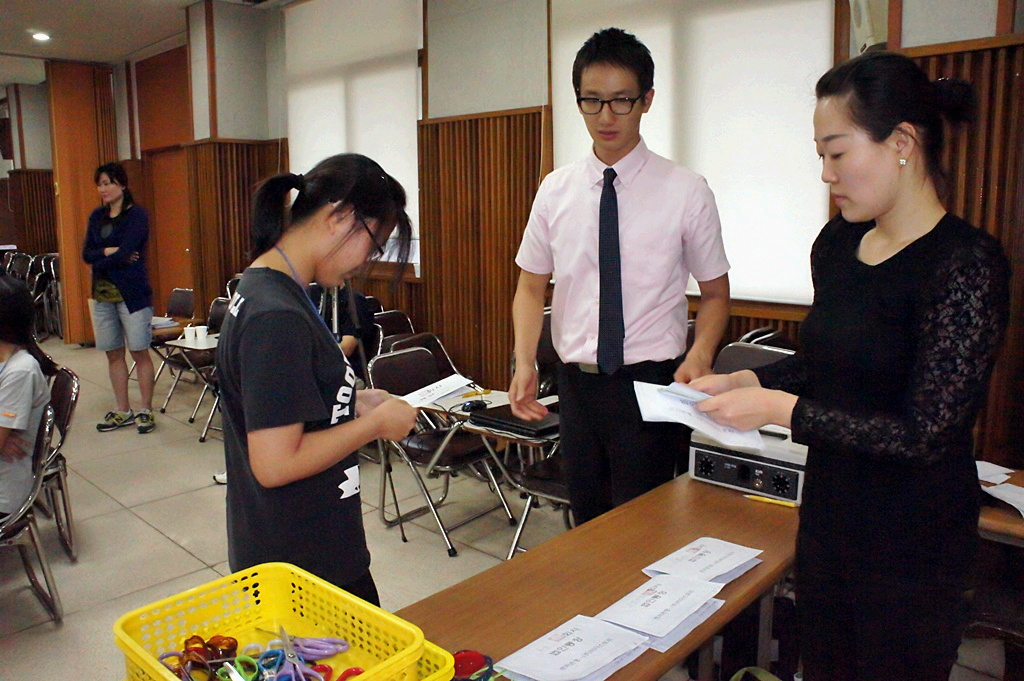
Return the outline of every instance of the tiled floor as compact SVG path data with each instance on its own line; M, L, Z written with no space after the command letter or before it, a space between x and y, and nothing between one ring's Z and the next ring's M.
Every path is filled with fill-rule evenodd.
M166 414L157 414L157 430L141 436L131 427L108 433L97 433L94 425L110 407L110 390L103 353L49 340L43 348L82 379L81 394L65 452L68 459L79 559L73 564L60 547L53 522L39 518L46 549L66 612L63 626L54 626L29 587L15 550L0 550L0 679L43 679L67 677L70 669L87 670L89 679L121 679L124 675L123 656L113 643L112 624L123 613L228 573L224 497L225 488L214 484L211 475L223 468L223 444L216 430L204 444L197 439L210 399L194 425L186 422L200 390L194 385L180 383ZM385 529L378 518L379 466L363 461L361 475L367 536L373 559L372 570L385 608L393 611L499 563L507 551L514 530L500 512L494 512L451 533L460 555L451 559L430 515L405 525L408 543L402 543L398 528ZM455 481L441 517L451 521L495 502L485 484L462 476ZM561 515L544 508L532 514L522 545L529 547L563 531ZM396 467L396 487L404 509L413 506L420 495L408 470ZM158 407L171 383L163 376L157 387ZM515 493L506 495L517 515L523 503Z
M157 431L142 437L130 428L99 434L93 425L112 406L103 353L48 340L43 347L61 363L73 369L82 379L81 396L65 451L71 469L70 482L79 548L78 562L72 563L59 545L53 522L40 518L46 548L65 609L64 625L55 626L30 590L15 551L0 551L0 679L54 679L78 676L113 681L124 676L123 656L113 643L112 625L125 612L228 574L223 487L214 484L210 476L223 468L223 446L216 430L205 444L197 442L200 425L186 422L200 389L181 382L166 414L157 414ZM453 532L460 556L450 559L429 515L406 525L407 544L401 541L397 528L385 530L378 518L379 466L364 462L361 477L367 536L373 559L373 572L385 608L393 611L501 562L514 531L498 511ZM964 645L951 681L985 681L1002 676L1002 648L987 640ZM452 520L492 503L494 496L478 481L462 477L456 481L442 516ZM530 547L562 532L561 514L545 508L532 514L522 545ZM396 468L398 495L410 506L419 495L409 472ZM171 382L164 376L157 387L158 406ZM507 495L517 514L523 504L515 493ZM682 672L665 678L685 680Z

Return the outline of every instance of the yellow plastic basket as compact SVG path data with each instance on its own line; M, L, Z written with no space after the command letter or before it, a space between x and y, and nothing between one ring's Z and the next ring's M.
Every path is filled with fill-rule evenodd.
M451 654L426 640L424 644L423 654L417 662L416 667L420 681L451 681L454 677L454 659Z
M327 636L345 638L351 646L348 651L324 661L337 670L359 666L366 670L359 681L415 681L420 678L417 663L423 657L424 641L422 632L418 627L351 595L295 566L283 563L267 563L241 571L125 614L114 625L115 642L126 656L127 681L176 680L175 676L156 658L164 652L181 650L185 638L197 634L206 638L218 634L236 637L241 647L251 642L266 644L282 625L290 636L310 637ZM440 659L432 650L431 659Z

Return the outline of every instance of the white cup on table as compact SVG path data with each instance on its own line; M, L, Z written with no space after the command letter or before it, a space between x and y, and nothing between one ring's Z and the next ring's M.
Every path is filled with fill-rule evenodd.
M184 334L184 339L189 340L194 340L196 337L196 331L195 327L191 326L187 326L183 328Z
M195 329L196 340L206 340L208 333L208 327L204 325L194 327Z

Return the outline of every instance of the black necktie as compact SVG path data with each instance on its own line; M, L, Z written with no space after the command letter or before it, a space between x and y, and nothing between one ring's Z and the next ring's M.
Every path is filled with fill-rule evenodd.
M617 196L613 184L616 174L614 168L606 168L604 172L604 183L600 200L599 223L599 267L600 279L599 324L597 359L602 373L612 374L623 365L623 350L624 328L622 301L621 270L618 223Z

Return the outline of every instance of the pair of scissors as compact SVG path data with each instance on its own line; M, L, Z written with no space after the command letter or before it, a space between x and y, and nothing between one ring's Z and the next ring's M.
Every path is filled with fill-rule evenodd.
M239 655L231 661L225 661L221 667L217 670L217 676L220 681L255 681L260 673L260 666L256 660L246 655Z
M350 647L347 641L339 638L325 637L310 638L302 637L294 637L291 641L294 651L306 661L322 660L347 651ZM274 639L268 643L268 649L273 648L284 647L284 641L280 639Z
M282 625L279 631L280 643L282 647L268 650L260 656L258 663L266 678L272 678L276 681L325 681L324 676L312 668L297 654L292 641Z
M214 675L213 671L208 662L200 656L190 655L186 652L175 652L162 653L158 659L166 668L178 678L187 681L209 681ZM168 662L169 659L176 659L178 663L173 665Z

